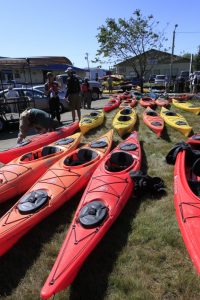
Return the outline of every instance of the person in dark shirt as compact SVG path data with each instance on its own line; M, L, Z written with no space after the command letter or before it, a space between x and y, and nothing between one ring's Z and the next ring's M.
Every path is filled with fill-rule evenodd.
M72 118L73 122L75 121L76 113L75 111L77 111L77 113L79 121L80 121L81 117L81 103L80 88L80 84L79 79L73 74L73 70L71 67L67 67L69 68L64 72L66 72L68 76L67 81L67 86L66 99L68 99L69 103L72 113Z
M61 123L60 120L61 120L60 113L60 102L58 94L59 89L59 85L58 84L54 79L52 72L48 72L47 75L48 80L47 81L45 85L45 93L46 95L49 99L49 108L51 116L52 120L53 119L56 117L59 123Z
M91 109L91 92L89 83L88 78L85 78L84 82L81 85L82 101L82 107L86 108L86 104L88 109Z
M44 111L34 108L30 108L32 109L27 109L20 114L19 127L19 132L17 142L17 144L21 144L28 134L28 132L31 128L35 128L38 134L39 133L46 133L47 131L51 131L55 130L55 128L59 126L59 122L50 118L48 113Z

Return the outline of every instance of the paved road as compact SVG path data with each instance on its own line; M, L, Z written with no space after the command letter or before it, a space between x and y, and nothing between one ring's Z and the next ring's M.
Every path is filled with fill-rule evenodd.
M0 151L7 149L16 145L16 141L18 133L18 124L10 124L8 128L3 132L0 133ZM103 96L100 100L94 101L92 101L91 109L99 109L103 108L104 104L108 101L108 97L110 96ZM65 124L66 124L73 121L72 120L71 112L66 112L61 115L61 121ZM82 109L82 115L86 114L86 113L91 111L92 110ZM32 135L36 133L33 131L29 134Z

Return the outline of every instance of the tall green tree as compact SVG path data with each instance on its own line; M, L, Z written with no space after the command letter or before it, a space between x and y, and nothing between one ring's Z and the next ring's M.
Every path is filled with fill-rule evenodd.
M198 51L194 58L194 66L195 70L200 70L200 45L198 48Z
M113 63L117 63L134 57L135 58L130 60L130 64L137 75L141 80L141 88L143 91L143 81L142 79L147 71L148 60L149 58L146 52L152 49L161 50L163 47L163 42L166 41L164 36L164 32L155 31L159 23L159 22L154 19L153 14L146 17L142 15L141 11L138 8L128 20L121 18L117 20L110 18L106 18L106 24L98 28L99 32L97 36L97 40L99 44L99 49L97 50L96 61L101 61L102 58L107 59L107 61L112 61ZM156 59L155 54L154 55L153 59Z

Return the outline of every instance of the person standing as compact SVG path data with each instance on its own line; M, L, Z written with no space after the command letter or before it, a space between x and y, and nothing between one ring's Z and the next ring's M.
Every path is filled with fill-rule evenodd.
M89 83L87 78L86 77L84 81L81 85L82 99L82 107L86 108L86 106L87 104L87 108L90 109L91 109L91 92Z
M193 93L197 93L197 91L198 79L196 74L194 74L192 81L192 91Z
M73 70L71 67L68 67L66 71L64 72L66 72L68 76L67 81L67 91L65 97L67 100L68 98L69 103L72 113L72 118L73 122L75 122L76 114L76 110L77 112L79 122L81 118L81 100L80 91L81 91L80 87L80 83L78 78L74 75Z
M111 76L110 74L107 80L108 84L108 87L109 93L112 93L113 87L113 80Z
M47 81L45 84L45 94L49 99L49 108L51 116L52 120L53 119L56 117L59 123L62 124L61 122L60 111L60 102L58 94L59 88L58 82L54 80L54 77L52 72L48 72L47 75L48 80Z
M44 133L48 131L52 131L56 129L55 128L59 126L59 122L50 118L48 113L44 111L34 108L30 108L32 109L27 109L20 114L19 127L19 132L17 140L17 144L21 144L28 134L29 129L33 128L35 129L37 133Z
M11 114L12 113L18 112L17 111L17 106L18 104L16 100L20 99L19 98L19 94L18 91L14 90L12 86L11 85L8 89L8 90L5 94L6 99L6 103L9 104Z

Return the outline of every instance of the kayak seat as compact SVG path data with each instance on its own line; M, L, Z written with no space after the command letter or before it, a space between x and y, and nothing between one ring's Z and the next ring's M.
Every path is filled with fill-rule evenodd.
M190 188L194 194L200 198L200 181L196 180L188 180L188 183Z
M68 166L75 166L84 164L91 161L97 157L99 155L96 152L89 149L83 148L84 149L79 149L77 153L76 154L66 158L64 161L64 164Z
M200 175L200 158L198 158L198 160L197 158L193 164L192 168L192 172L197 176L199 177Z
M171 111L163 112L166 114L164 115L171 116L177 116L177 114L176 113Z
M113 152L115 153L111 154L110 159L106 162L105 167L107 171L114 172L118 172L122 171L126 169L132 165L134 160L132 156L129 154L123 151L119 151L121 152Z
M156 112L152 111L148 111L147 110L146 115L153 116L158 116L158 114Z
M41 152L41 156L43 157L53 154L57 153L63 150L60 149L60 148L52 146L47 146L43 147L43 148Z
M24 155L21 157L21 161L32 161L34 158L32 152L28 153Z
M118 119L118 121L124 121L122 122L127 121L128 121L132 118L129 116L122 115L124 116L120 116Z

